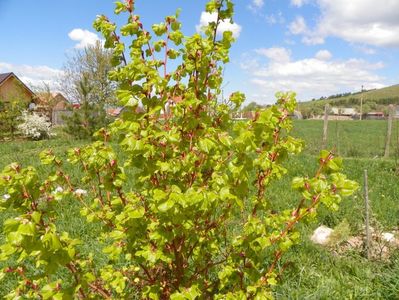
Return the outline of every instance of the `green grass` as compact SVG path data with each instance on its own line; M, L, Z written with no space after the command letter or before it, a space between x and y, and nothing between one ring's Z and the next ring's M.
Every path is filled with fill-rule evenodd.
M344 157L363 158L373 159L383 157L386 143L388 122L385 120L365 120L361 121L328 121L327 149L333 149L338 154ZM321 149L323 133L323 120L296 120L294 123L293 135L302 138L306 143L306 153L316 155ZM399 120L394 120L393 122L390 146L390 158L397 158L399 149Z
M399 262L398 257L392 258L391 262L368 261L364 258L355 254L349 254L345 256L341 256L333 255L328 251L321 247L313 245L308 241L306 241L291 252L286 259L292 262L289 269L285 273L282 278L282 284L275 289L275 295L277 299L370 299L398 299L399 291Z
M375 261L369 261L359 253L348 253L344 255L338 255L320 246L312 244L309 240L313 230L322 224L333 228L346 219L350 225L351 233L355 235L361 232L364 225L364 199L361 189L352 197L346 198L342 203L338 212L332 213L321 206L317 221L301 227L303 243L297 246L284 257L284 262L289 264L283 275L281 284L275 290L276 299L399 299L399 257L395 256L389 262ZM368 169L369 179L370 198L372 213L372 223L378 223L386 230L397 227L399 219L399 187L397 183L398 177L395 173L395 162L391 160L350 159L344 159L345 171L349 178L357 180L362 185L364 169ZM299 197L296 193L287 189L293 176L314 174L316 163L315 156L303 154L298 157L291 158L288 163L289 169L288 176L282 181L272 186L269 193L272 202L275 207L287 207L287 203L293 205L298 201Z
M276 288L275 295L277 299L399 299L399 257L394 255L389 262L369 261L358 253L351 253L344 256L338 256L319 246L314 245L308 240L313 229L322 224L335 228L344 218L349 222L352 234L357 234L362 231L364 224L364 202L363 191L359 190L354 196L346 199L341 204L340 211L333 213L321 208L317 223L304 226L301 230L305 242L298 246L285 257L285 262L291 262L282 278L282 284ZM399 226L399 193L398 176L396 172L397 142L398 127L395 123L392 138L390 159L383 159L387 126L387 121L335 121L329 123L329 134L328 145L330 149L335 148L338 153L345 157L344 161L345 171L349 178L356 180L363 186L364 169L368 170L369 195L372 212L372 223L377 224L387 231ZM303 139L306 145L304 153L297 157L290 158L287 164L289 171L288 175L284 180L273 186L269 192L274 205L284 206L287 202L292 204L296 203L298 197L293 191L287 191L286 187L293 176L313 174L316 164L315 154L319 152L321 145L323 121L300 120L295 122L294 135Z
M333 227L345 219L349 222L352 235L361 232L364 221L364 203L362 191L358 191L354 196L347 199L341 203L341 208L336 214L321 208L317 222L301 226L301 231L304 242L284 257L284 262L289 264L281 279L281 284L275 288L276 299L399 299L399 256L394 256L389 262L369 261L357 253L349 253L345 255L337 255L319 246L313 245L308 239L315 227L321 224ZM392 152L391 158L386 160L381 158L384 152L386 125L385 121L364 121L360 122L340 121L330 122L328 146L337 150L344 157L345 173L351 178L362 184L364 169L368 169L370 197L373 222L378 222L384 229L388 230L398 226L399 220L399 186L396 171L397 136L398 130L395 124L391 148ZM300 196L289 188L293 176L313 175L317 167L316 155L320 148L322 132L322 121L295 121L293 134L303 139L307 145L303 153L296 157L291 157L286 163L288 174L284 179L270 186L267 192L273 206L278 208L295 206ZM13 161L18 161L25 165L35 165L44 176L46 169L39 165L38 152L50 147L57 153L62 155L67 149L85 144L88 142L58 139L48 141L0 143L0 168ZM85 251L96 251L100 258L99 249L94 241L98 233L95 226L89 225L80 217L77 205L67 201L59 204L59 213L63 220L57 223L58 228L70 231L73 237L79 237L84 240ZM11 281L0 286L0 297L8 289ZM77 168L67 167L74 178L80 176ZM3 212L0 216L1 223L8 215Z
M83 141L68 140L52 139L54 140L28 141L20 141L6 142L0 143L0 169L2 169L8 164L12 162L20 162L23 166L30 165L37 166L40 164L39 155L40 152L46 149L53 149L54 152L60 155L64 155L68 149L82 145L88 142Z

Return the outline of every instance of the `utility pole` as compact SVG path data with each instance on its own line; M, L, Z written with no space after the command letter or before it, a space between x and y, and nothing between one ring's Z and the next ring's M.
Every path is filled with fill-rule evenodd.
M361 87L361 91L360 106L360 120L362 120L363 110L363 93L362 95L363 91L363 84Z

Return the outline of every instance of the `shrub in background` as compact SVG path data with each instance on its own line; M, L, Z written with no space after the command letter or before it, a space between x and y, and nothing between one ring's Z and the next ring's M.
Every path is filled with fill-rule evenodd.
M24 109L26 109L26 104L21 101L17 100L13 100L9 102L3 102L0 98L0 138L7 138L14 139L17 133L18 126L20 122L20 117Z
M110 119L107 115L104 106L100 104L86 102L82 102L79 108L71 108L72 112L71 115L63 116L63 119L65 123L63 127L63 131L73 137L77 139L91 139L96 131L106 125L110 123Z
M64 131L77 139L90 139L96 131L110 123L110 118L106 115L105 105L106 103L104 99L97 101L93 101L90 99L94 96L92 94L97 92L92 85L93 84L88 77L84 76L77 84L79 86L76 88L80 94L80 108L71 108L73 114L63 117L65 122Z
M34 140L37 140L49 138L54 135L51 130L52 125L46 116L40 115L34 112L23 111L20 119L21 123L17 127L24 136Z
M272 286L277 284L280 263L284 253L301 240L296 225L315 216L320 204L336 210L342 196L350 195L357 187L340 172L342 160L325 150L318 159L319 167L314 177L295 178L292 185L299 193L298 206L281 211L275 210L268 200L268 187L272 181L280 179L287 171L283 164L289 154L301 152L302 143L289 135L292 125L289 117L296 105L294 94L277 94L277 105L257 112L253 120L235 123L231 118L231 112L238 109L244 100L244 95L238 92L231 94L228 104L220 100L223 64L228 62L233 37L231 32L218 33L220 21L232 19L233 3L229 0L210 0L205 10L218 18L203 29L203 34L184 37L177 14L166 17L164 22L152 26L155 39L144 27L135 11L133 1L116 2L116 14L126 13L128 21L120 30L120 34L133 40L129 43L130 60L125 57L125 46L116 31L116 26L104 16L97 17L95 28L103 33L106 47L113 49L115 70L109 76L119 83L118 96L125 107L123 116L106 129L96 132L97 141L86 147L69 150L69 163L80 166L84 176L75 181L66 173L63 162L50 151L42 152L42 163L54 166L51 173L43 182L33 168L22 168L17 163L6 167L0 177L1 207L12 209L19 215L4 221L5 242L0 248L0 259L18 258L18 262L3 271L2 277L14 274L21 280L7 297L13 299L20 297L50 299L81 299L98 298L131 299L135 297L147 299L264 299L272 298ZM66 201L70 196L80 204L82 216L99 226L97 245L102 245L107 261L96 264L92 253L87 253L78 237L57 229L56 203ZM117 155L110 140L117 142L122 155Z

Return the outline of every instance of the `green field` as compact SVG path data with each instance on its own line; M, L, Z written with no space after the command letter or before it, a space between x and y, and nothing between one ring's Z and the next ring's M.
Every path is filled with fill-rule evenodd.
M353 158L366 158L375 159L383 157L387 138L387 121L381 120L366 120L358 121L328 121L328 130L327 149L333 149L338 154L344 157ZM293 134L305 140L306 144L306 153L314 155L320 151L322 142L323 130L323 120L295 120ZM398 159L399 139L399 120L395 119L393 122L391 138L389 149L390 149L390 158L394 159Z
M360 252L352 251L337 254L333 251L312 244L308 238L315 227L321 224L334 227L346 220L349 224L351 235L361 234L364 221L364 203L362 191L358 191L354 196L345 200L338 212L334 214L321 209L318 221L301 227L304 242L292 250L284 259L287 268L281 278L282 282L275 290L276 299L399 299L399 256L394 253L389 260L367 260ZM397 227L399 222L399 190L396 159L398 151L398 127L395 123L391 146L391 155L389 159L383 159L387 123L383 121L330 121L328 147L335 148L340 155L344 156L345 172L349 177L363 184L363 173L366 168L369 174L369 185L372 214L372 223L374 227L386 230L390 230ZM269 198L276 207L290 207L297 203L299 196L288 188L293 177L307 174L312 175L316 168L316 154L320 148L322 133L322 121L295 121L293 134L306 142L306 148L302 154L287 161L288 175L284 180L273 185L268 191ZM30 164L38 167L45 174L46 170L39 165L38 154L41 150L49 147L62 156L66 149L84 144L85 142L58 139L49 141L33 142L13 142L0 144L0 168L13 161L19 161L25 166ZM78 207L72 203L62 203L59 207L59 215L68 216L67 221L56 225L62 229L67 229L74 235L84 240L84 247L89 251L95 251L100 259L101 255L93 242L96 232L95 226L86 224L79 215ZM4 295L10 283L3 283L0 287L0 295ZM7 211L0 216L0 222L7 218ZM72 175L76 175L79 170L69 169Z

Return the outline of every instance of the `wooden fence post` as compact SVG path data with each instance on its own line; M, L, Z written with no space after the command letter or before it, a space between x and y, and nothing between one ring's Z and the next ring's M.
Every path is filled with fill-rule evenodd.
M360 101L360 118L358 119L362 120L363 110L363 96L361 96Z
M393 104L389 105L389 112L388 123L387 136L386 141L384 158L389 158L390 147L392 131L393 113Z
M341 147L340 149L340 136L339 125L338 127L339 121L337 120L335 120L335 143L334 147L335 147L334 151L336 151L336 154L339 155L340 155L341 152L340 151Z
M366 241L366 251L367 259L371 258L370 257L370 242L371 239L370 234L369 215L369 206L368 187L368 177L367 170L364 170L364 187L365 207L365 221Z
M328 123L328 104L325 105L324 114L324 121L323 132L322 147L320 148L325 149L327 145Z

